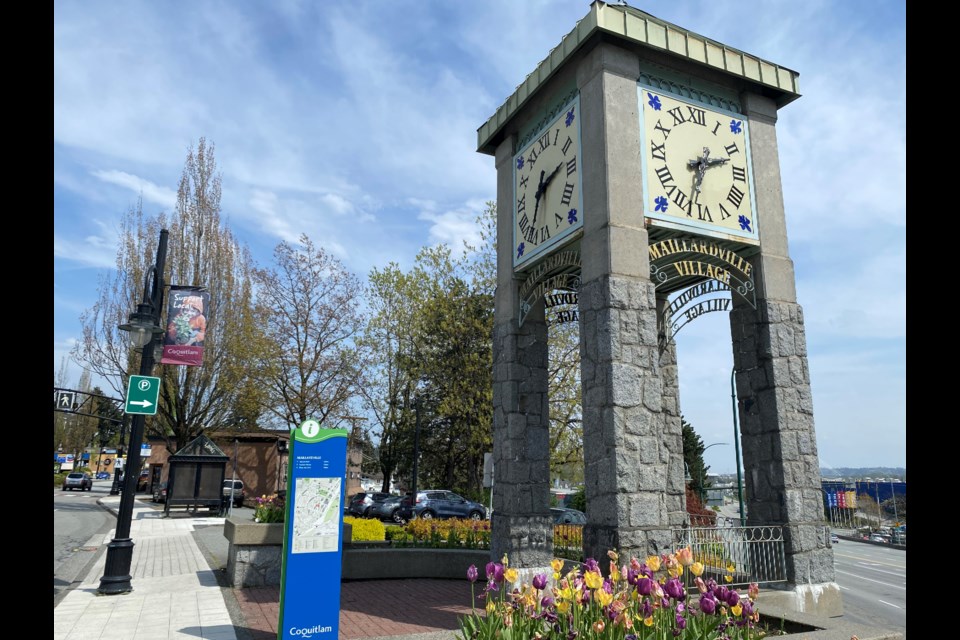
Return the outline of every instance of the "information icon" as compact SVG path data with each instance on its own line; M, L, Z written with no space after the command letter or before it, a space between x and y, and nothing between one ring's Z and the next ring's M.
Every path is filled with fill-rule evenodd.
M300 427L303 435L308 438L312 438L318 435L321 428L320 424L317 420L309 419L303 422Z

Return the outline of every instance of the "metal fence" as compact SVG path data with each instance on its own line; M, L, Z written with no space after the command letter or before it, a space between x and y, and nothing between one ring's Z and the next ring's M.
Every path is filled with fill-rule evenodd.
M705 580L712 578L718 583L733 587L749 585L752 581L762 585L787 581L783 531L781 526L712 526L708 527L691 527L672 530L674 550L690 546L695 561L704 565L704 571L701 577ZM582 525L554 525L554 554L558 557L583 562Z
M703 579L713 578L720 584L731 586L747 585L752 582L763 584L787 582L783 530L781 526L722 526L718 527L694 527L672 530L675 548L691 547L694 559L704 565Z

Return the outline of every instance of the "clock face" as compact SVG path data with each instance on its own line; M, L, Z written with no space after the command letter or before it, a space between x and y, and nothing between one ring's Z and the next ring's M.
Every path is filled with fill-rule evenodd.
M513 163L514 176L513 243L514 268L518 270L530 266L536 259L544 256L551 247L558 246L582 226L582 207L580 153L579 98L575 98L563 108L555 119L537 132L525 146L515 155Z
M756 218L753 203L752 164L750 158L747 120L742 115L679 99L671 95L641 86L639 90L642 107L641 121L644 192L644 214L656 226L687 230L694 229L707 235L758 242Z

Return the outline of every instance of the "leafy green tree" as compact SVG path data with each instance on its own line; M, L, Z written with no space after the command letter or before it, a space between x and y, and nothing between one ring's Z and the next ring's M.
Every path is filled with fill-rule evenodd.
M359 341L368 354L368 383L359 389L367 409L372 412L377 424L379 438L378 457L379 470L384 479L381 491L389 491L389 483L395 472L411 468L415 422L414 396L417 385L416 370L406 364L413 360L419 338L415 320L420 304L421 289L412 273L404 273L395 262L381 269L373 269L369 275L366 297L370 318Z
M705 447L701 438L681 414L683 451L685 470L689 477L688 483L694 494L699 497L701 503L710 484L706 479L709 466L705 465L703 457Z
M576 490L570 497L569 502L568 500L569 507L580 511L586 513L587 503L585 490L585 486L581 485Z

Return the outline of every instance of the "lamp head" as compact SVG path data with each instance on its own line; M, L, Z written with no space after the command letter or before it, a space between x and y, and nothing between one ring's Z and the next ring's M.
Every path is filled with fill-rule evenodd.
M117 327L121 330L129 332L129 338L131 346L138 349L142 348L148 344L155 335L163 332L163 328L159 326L151 305L142 303L138 305L137 311L132 313L128 316L128 322Z

